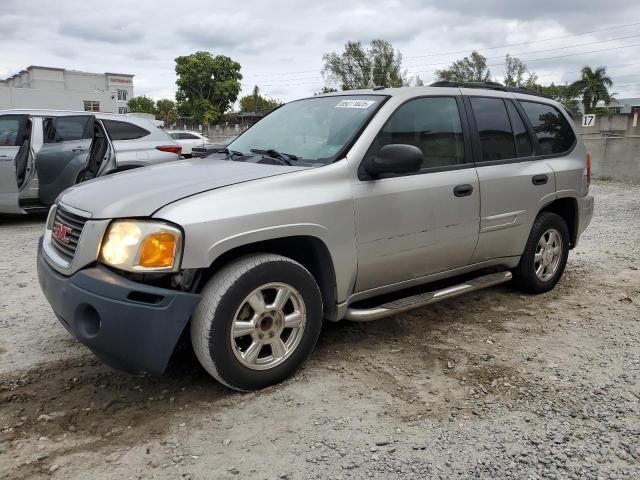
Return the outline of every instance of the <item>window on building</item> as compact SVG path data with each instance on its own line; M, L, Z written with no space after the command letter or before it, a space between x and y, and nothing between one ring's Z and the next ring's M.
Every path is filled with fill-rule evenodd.
M118 107L118 113L121 114L127 114L129 112L128 107Z
M537 137L541 155L564 153L570 149L574 144L576 140L575 135L570 125L564 116L553 106L541 103L525 101L519 101L532 125Z
M100 102L98 101L86 101L85 99L84 104L84 111L100 112Z
M109 135L113 141L138 139L150 134L150 132L143 128L128 122L111 120L102 120L103 123Z
M117 89L117 99L120 101L126 101L128 97L128 93L126 89Z
M461 164L465 162L464 155L464 142L461 121L456 99L452 97L429 97L412 100L406 103L396 110L378 134L371 146L367 155L376 155L383 146L390 144L407 144L417 146L423 153L424 157L423 168L437 167Z
M91 139L93 135L93 126L94 116L82 115L84 116L71 116L47 118L43 121L44 143L56 143L70 141L75 141L85 139Z

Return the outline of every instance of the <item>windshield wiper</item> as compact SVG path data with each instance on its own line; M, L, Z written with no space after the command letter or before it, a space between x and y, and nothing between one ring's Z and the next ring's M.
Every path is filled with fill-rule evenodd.
M289 164L290 160L296 161L300 159L296 155L278 152L277 150L273 149L259 149L253 148L249 150L253 153L264 155L268 155L270 157L282 160Z
M217 150L215 153L224 153L229 156L246 156L245 154L239 151L231 150L229 148L225 147L225 148Z

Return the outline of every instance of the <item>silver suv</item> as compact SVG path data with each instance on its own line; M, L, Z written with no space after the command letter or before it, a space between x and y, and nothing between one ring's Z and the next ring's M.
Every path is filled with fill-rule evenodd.
M569 253L592 218L593 198L588 195L591 161L561 104L523 89L511 89L493 84L463 85L441 83L437 86L344 92L294 101L274 111L232 142L226 150L203 159L174 163L101 179L67 190L51 209L39 250L39 281L61 324L110 366L134 372L163 372L181 335L188 336L203 367L219 381L236 390L259 389L289 377L312 352L324 320L370 321L511 280L524 292L539 293L552 289L563 273Z
M0 110L0 213L24 213L50 206L63 190L80 182L114 172L180 159L181 148L165 133L147 119L133 116L83 112L32 110Z

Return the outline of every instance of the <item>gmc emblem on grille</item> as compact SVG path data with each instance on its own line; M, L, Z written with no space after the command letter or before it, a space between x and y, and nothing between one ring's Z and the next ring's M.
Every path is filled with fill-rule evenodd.
M52 234L54 238L66 244L69 243L69 239L68 235L72 230L71 228L56 221L53 226Z

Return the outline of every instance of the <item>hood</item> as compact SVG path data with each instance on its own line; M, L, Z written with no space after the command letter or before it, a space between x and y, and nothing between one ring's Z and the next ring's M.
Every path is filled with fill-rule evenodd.
M305 167L294 167L210 159L206 158L172 162L109 175L80 184L65 191L60 197L61 202L72 207L92 213L93 218L145 217L149 216L162 207L185 197L230 185L306 169Z

